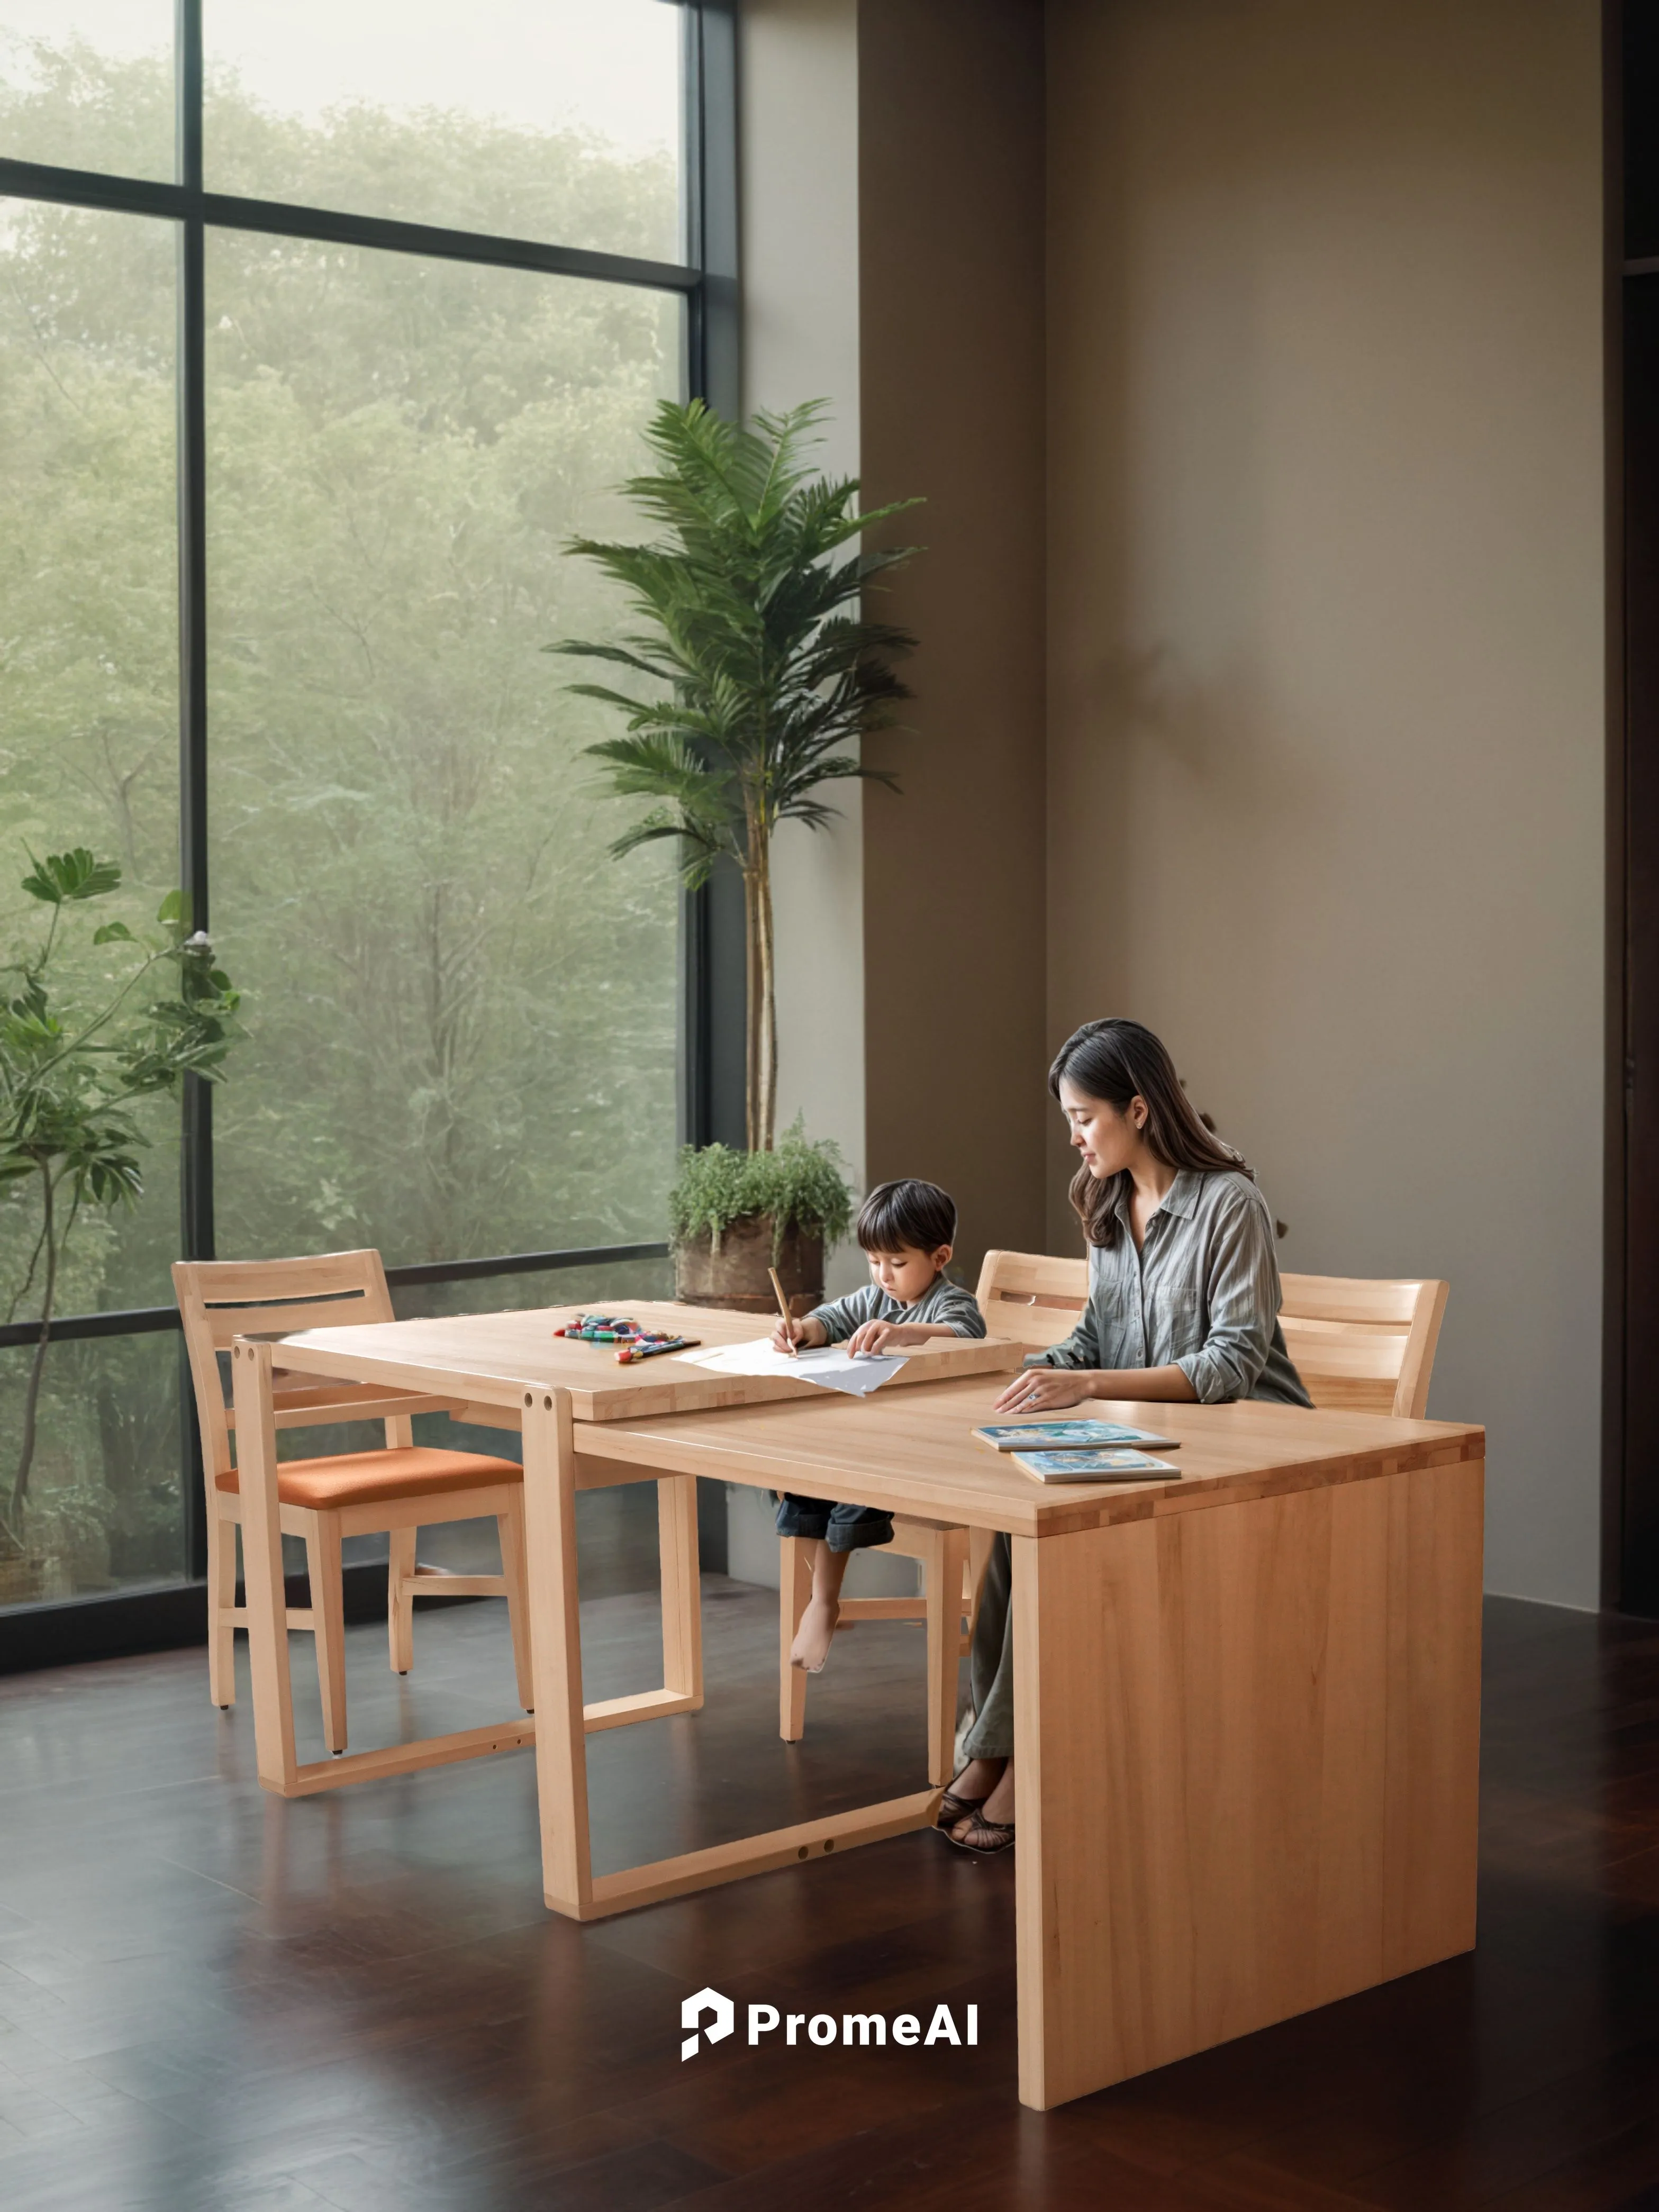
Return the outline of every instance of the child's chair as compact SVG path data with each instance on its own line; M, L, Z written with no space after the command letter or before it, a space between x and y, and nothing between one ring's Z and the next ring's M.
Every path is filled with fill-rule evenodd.
M521 1468L502 1457L413 1445L410 1418L418 1412L460 1410L450 1401L369 1384L337 1382L277 1370L276 1429L372 1419L384 1420L386 1448L283 1462L279 1476L281 1529L305 1540L312 1606L288 1610L287 1626L314 1632L326 1744L337 1755L347 1743L341 1542L348 1534L389 1534L388 1619L391 1667L402 1674L413 1666L412 1610L416 1596L499 1595L507 1597L520 1704L530 1711L532 1699L524 1559ZM314 1327L392 1321L394 1315L379 1252L370 1249L266 1262L176 1262L172 1270L191 1369L207 1488L210 1696L222 1710L234 1702L234 1634L246 1615L234 1602L240 1500L232 1447L234 1421L218 1358L239 1335L284 1335ZM502 1574L459 1577L417 1568L415 1553L419 1527L494 1516L501 1536Z
M836 1633L865 1620L923 1620L927 1624L929 1780L941 1787L951 1776L959 1659L968 1650L991 1534L900 1515L894 1519L894 1538L879 1553L915 1559L921 1565L922 1593L915 1596L842 1598ZM810 1539L780 1537L780 1734L785 1741L798 1741L804 1735L807 1674L790 1663L791 1648L811 1594Z

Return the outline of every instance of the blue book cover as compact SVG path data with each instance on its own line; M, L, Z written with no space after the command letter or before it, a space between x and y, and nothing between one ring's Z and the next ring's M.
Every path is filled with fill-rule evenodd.
M1119 1447L1174 1449L1177 1440L1131 1425L1088 1419L1069 1420L1034 1421L1014 1425L981 1426L973 1431L977 1439L1000 1452L1024 1450L1099 1450Z
M1181 1471L1177 1466L1135 1449L1087 1451L1068 1449L1013 1454L1013 1463L1035 1480L1043 1482L1140 1480L1178 1478Z

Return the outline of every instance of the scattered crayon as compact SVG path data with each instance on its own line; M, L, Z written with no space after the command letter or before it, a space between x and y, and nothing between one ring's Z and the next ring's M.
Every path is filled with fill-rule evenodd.
M651 1329L627 1316L584 1313L552 1331L553 1336L574 1341L616 1344L616 1358L620 1364L629 1364L662 1353L695 1347L702 1340Z
M556 1337L591 1342L624 1342L651 1334L629 1317L583 1314L573 1322L556 1328L552 1333Z

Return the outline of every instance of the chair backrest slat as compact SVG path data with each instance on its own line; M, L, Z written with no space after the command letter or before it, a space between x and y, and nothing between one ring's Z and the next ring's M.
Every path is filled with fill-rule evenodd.
M1087 1297L1088 1272L1086 1260L994 1249L985 1254L975 1294L989 1332L1041 1350L1071 1334Z
M240 1335L282 1335L315 1327L389 1321L395 1318L380 1255L371 1249L259 1262L179 1261L171 1270L190 1360L208 1481L232 1468L231 1429L217 1357Z
M1347 1279L1285 1274L1280 1318L1287 1350L1316 1406L1423 1418L1449 1287L1443 1280ZM1087 1297L1089 1268L1083 1258L995 1251L987 1253L975 1292L990 1332L1042 1349L1069 1334Z
M1408 1329L1415 1317L1423 1284L1418 1280L1383 1279L1348 1279L1286 1273L1282 1277L1284 1311L1307 1319Z
M326 1297L221 1304L215 1296L205 1305L205 1322L216 1350L228 1350L237 1336L283 1336L310 1328L388 1320L393 1316L378 1310L378 1303L361 1293L353 1298L330 1293Z

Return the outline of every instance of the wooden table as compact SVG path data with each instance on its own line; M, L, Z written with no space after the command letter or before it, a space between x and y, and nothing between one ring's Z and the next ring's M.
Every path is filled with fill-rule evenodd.
M565 1478L575 1488L646 1466L841 1497L1010 1534L1015 1606L1019 2047L1022 2101L1042 2109L1468 1949L1474 1941L1484 1440L1475 1427L1249 1404L1090 1407L1179 1437L1180 1485L1040 1486L972 1441L968 1430L987 1414L984 1387L957 1381L830 1408L771 1406L616 1424L575 1435ZM644 1901L625 1876L586 1884L567 1845L549 1901L588 1913ZM699 1879L725 1878L703 1852Z
M1476 1427L1265 1406L1091 1407L1180 1437L1180 1485L1040 1487L970 1439L991 1396L985 1381L959 1376L856 1401L813 1390L811 1398L578 1420L574 1391L562 1382L525 1382L512 1409L523 1432L545 1898L553 1910L588 1919L904 1831L933 1818L934 1790L624 1872L595 1877L589 1863L574 1534L575 1492L650 1475L805 1490L1009 1534L1014 1565L1020 2096L1042 2109L1470 1948L1474 1935L1483 1433ZM502 1381L460 1357L458 1323L392 1324L440 1333L394 1378L437 1395ZM394 1379L332 1339L391 1337L388 1329L316 1332L301 1341L313 1372ZM269 1392L269 1346L239 1351L239 1434ZM275 1654L277 1595L266 1592L258 1633Z
M310 1424L365 1418L360 1395L372 1389L376 1413L442 1410L470 1424L515 1431L530 1426L526 1408L556 1389L583 1428L644 1414L716 1411L745 1404L851 1401L845 1395L790 1376L738 1376L701 1369L671 1354L621 1366L614 1346L556 1338L552 1331L585 1310L569 1307L323 1328L270 1340L239 1338L233 1364L252 1698L259 1781L279 1794L295 1796L514 1747L537 1740L535 1718L522 1712L490 1726L303 1764L297 1758L286 1646L276 1626L284 1617L274 1415L277 1402ZM627 1474L606 1472L604 1482L653 1480L658 1486L663 1666L660 1687L582 1706L583 1734L700 1709L703 1702L696 1477L643 1466ZM1024 1347L1004 1338L935 1340L910 1349L888 1389L947 1376L988 1376L1018 1366ZM613 1310L713 1346L763 1339L770 1326L756 1316L652 1301L623 1300ZM574 1553L567 1559L574 1620ZM387 1389L411 1395L387 1401Z

